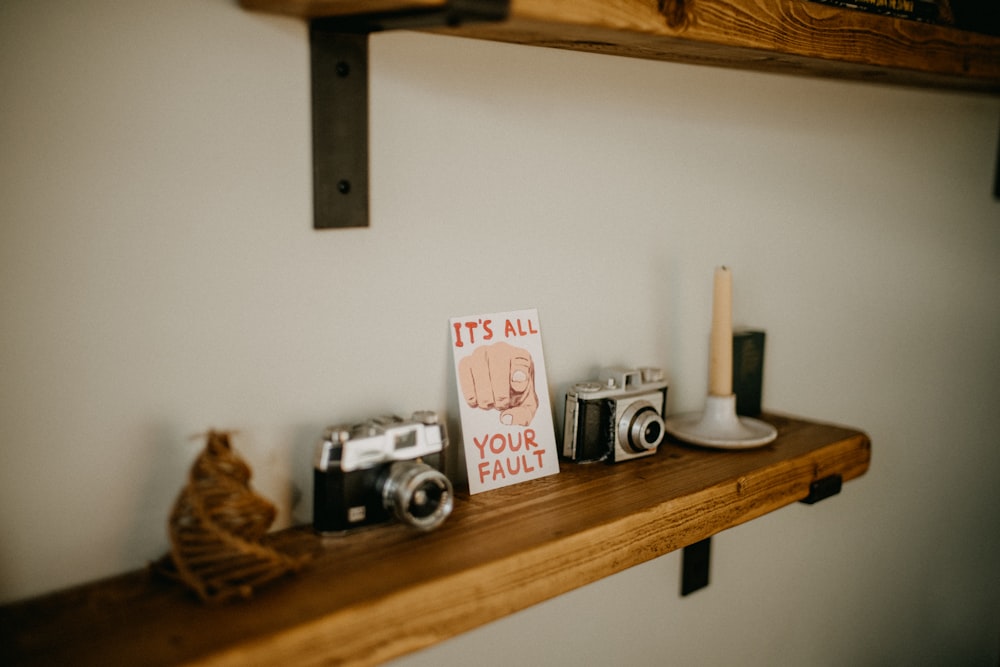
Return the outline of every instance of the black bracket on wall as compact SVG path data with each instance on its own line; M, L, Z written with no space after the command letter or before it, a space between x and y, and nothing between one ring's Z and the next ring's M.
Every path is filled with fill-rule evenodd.
M711 536L684 548L682 552L682 568L681 595L686 596L700 589L708 586L710 573Z
M810 484L809 494L799 502L806 504L813 504L838 494L842 488L842 476L838 474L834 474L814 481Z
M510 0L444 0L442 4L397 12L368 14L315 19L310 22L311 87L314 229L367 227L369 223L368 38L371 33L388 30L456 26L473 22L500 21L508 16Z
M681 596L686 596L709 585L710 574L711 550L711 536L700 541L682 548ZM799 502L811 505L838 494L842 488L842 475L835 474L813 481L810 485L809 494Z
M996 200L1000 200L1000 142L998 142L997 153L997 161L994 174L994 186L993 195Z

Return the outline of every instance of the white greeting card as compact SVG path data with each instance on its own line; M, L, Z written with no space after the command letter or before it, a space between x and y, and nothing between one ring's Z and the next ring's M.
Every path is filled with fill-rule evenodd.
M472 494L558 473L559 467L537 310L524 310L451 319L451 337L459 398L464 447L470 490Z

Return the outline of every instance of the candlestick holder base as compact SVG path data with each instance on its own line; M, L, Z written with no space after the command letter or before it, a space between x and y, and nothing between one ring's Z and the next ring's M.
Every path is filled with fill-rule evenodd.
M728 396L707 395L704 413L687 413L667 418L665 422L665 430L675 438L691 444L724 449L744 449L762 446L771 442L777 437L777 430L771 425L756 419L737 416L735 406L737 397L733 394Z

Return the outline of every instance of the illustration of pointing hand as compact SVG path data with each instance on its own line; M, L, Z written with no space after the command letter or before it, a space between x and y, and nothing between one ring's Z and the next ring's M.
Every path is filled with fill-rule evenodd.
M495 409L500 411L500 420L502 424L526 426L531 423L538 406L538 401L534 386L534 369L532 357L528 351L503 342L481 347L459 361L460 391L469 406L486 410Z

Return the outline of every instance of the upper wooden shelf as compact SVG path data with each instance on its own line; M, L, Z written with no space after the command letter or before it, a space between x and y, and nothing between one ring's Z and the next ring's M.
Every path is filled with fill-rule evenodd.
M433 29L437 32L483 39L680 62L947 89L1000 93L1000 38L944 26L799 0L511 0L507 20L489 23L470 23L452 28ZM456 0L240 0L245 8L309 18L340 17L370 13L443 8ZM496 0L462 0L465 5L485 2L496 6Z
M342 538L320 538L307 526L277 532L272 537L286 549L316 553L316 559L302 572L261 588L251 600L207 607L178 586L141 571L0 608L0 664L155 665L193 662L203 665L285 664L374 664L427 646L695 542L807 497L812 482L840 474L844 482L864 474L870 462L870 441L858 430L773 415L763 416L780 431L776 442L755 450L719 452L672 444L662 445L656 455L616 465L563 463L561 474L469 497L460 495L451 517L436 531L421 535L402 525L388 524Z

